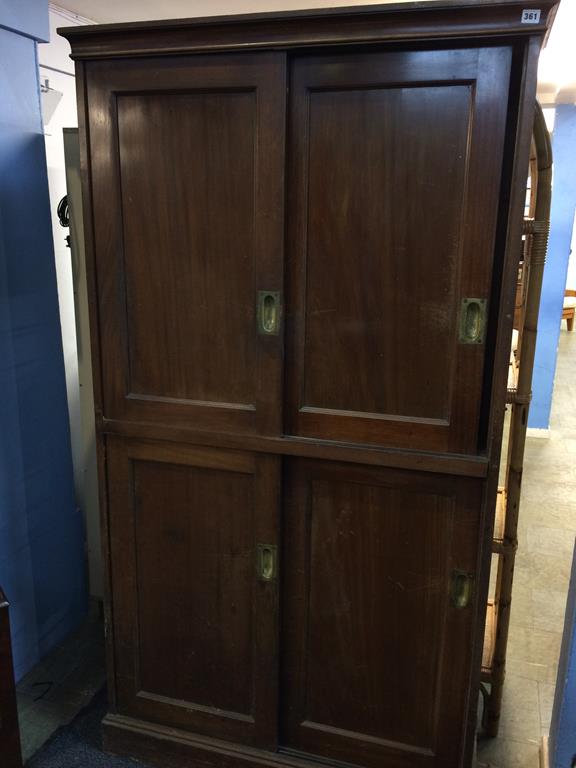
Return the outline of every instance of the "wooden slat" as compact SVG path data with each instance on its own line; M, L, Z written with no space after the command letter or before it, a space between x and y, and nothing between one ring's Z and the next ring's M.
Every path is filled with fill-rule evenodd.
M394 448L288 436L249 435L195 430L175 424L155 424L107 419L98 419L97 432L108 435L117 435L136 439L153 440L164 440L216 447L303 457L341 461L422 471L461 476L486 478L488 467L487 457L467 454L452 454L398 449Z
M495 603L492 601L488 601L486 616L486 622L482 663L482 680L485 682L491 682L493 660L496 636L497 624L497 612Z
M518 381L519 367L514 350L511 350L510 355L510 359L508 371L507 390L507 403L513 404L516 400L516 397Z
M493 545L492 549L495 554L501 554L503 550L505 523L506 497L506 491L504 487L499 487L497 494L493 540Z

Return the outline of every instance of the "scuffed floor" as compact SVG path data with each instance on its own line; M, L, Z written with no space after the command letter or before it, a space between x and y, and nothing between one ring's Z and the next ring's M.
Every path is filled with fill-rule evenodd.
M497 739L480 741L478 745L478 761L481 766L488 765L492 768L539 768L539 741L549 730L576 526L576 332L569 333L563 328L561 333L549 439L527 438L519 526L519 542L515 571L507 668L500 733Z
M49 654L21 680L17 687L17 695L23 758L27 760L38 750L59 727L68 723L89 703L105 683L105 671L103 625L98 604L94 602L86 620L80 628Z

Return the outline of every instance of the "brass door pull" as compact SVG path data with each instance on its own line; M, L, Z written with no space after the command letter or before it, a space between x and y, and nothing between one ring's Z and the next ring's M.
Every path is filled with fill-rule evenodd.
M487 302L485 299L473 298L466 298L462 300L461 307L459 329L459 342L463 344L483 344L485 339Z
M256 564L258 578L263 581L274 581L277 577L277 547L274 545L262 544L258 544L256 550L257 559Z
M265 335L278 335L280 326L281 306L280 293L276 291L259 291L257 295L257 313L258 333Z
M463 609L468 607L472 601L474 584L474 575L458 570L453 570L451 580L450 594L451 604L458 609Z

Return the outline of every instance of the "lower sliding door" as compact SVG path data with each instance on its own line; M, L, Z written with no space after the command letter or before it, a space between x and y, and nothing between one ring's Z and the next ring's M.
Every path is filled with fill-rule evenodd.
M470 669L480 500L480 483L470 479L308 460L293 460L286 472L287 503L285 508L283 534L282 709L280 741L282 751L380 768L457 767L462 749Z
M285 459L281 531L280 458L263 454L113 437L107 440L110 542L116 695L119 714L201 735L270 750L375 768L456 767L462 750L470 672L481 482L470 479L304 459ZM282 619L279 631L278 580L282 586ZM281 548L279 580L275 547Z
M107 443L111 566L113 575L114 645L118 709L119 713L215 737L267 748L276 748L277 704L277 585L273 572L279 501L279 466L276 457L175 444L134 441L114 438ZM265 572L257 568L258 553Z

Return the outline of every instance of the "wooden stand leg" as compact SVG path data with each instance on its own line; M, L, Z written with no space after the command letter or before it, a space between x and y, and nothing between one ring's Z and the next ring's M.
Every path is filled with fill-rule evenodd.
M8 609L8 603L3 592L0 587L0 752L2 768L22 768L22 763L15 684L14 680Z
M497 677L492 684L490 694L487 700L487 704L483 719L483 727L485 735L491 738L498 737L504 682L504 673L502 670L502 674Z

